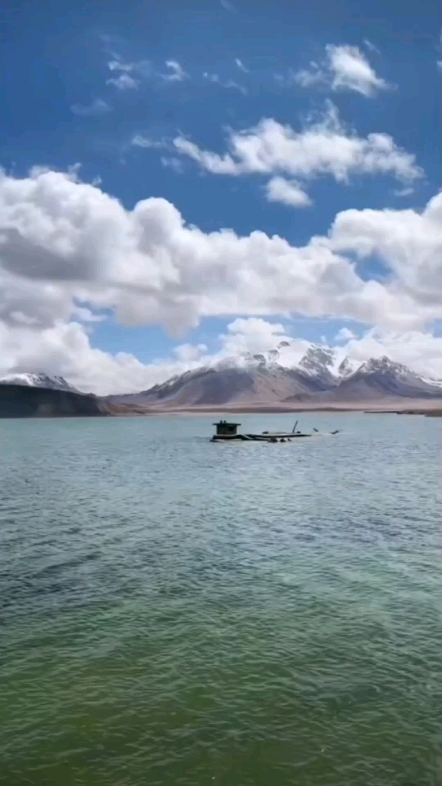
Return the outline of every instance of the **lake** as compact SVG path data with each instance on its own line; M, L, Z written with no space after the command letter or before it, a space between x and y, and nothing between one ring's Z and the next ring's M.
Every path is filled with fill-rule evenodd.
M341 434L285 443L209 443L216 417L0 420L0 782L5 785L70 786L208 785L216 786L439 786L442 721L440 475L441 419L422 417L311 413L299 415L302 430L342 428ZM239 417L245 431L291 429L296 415L245 415Z

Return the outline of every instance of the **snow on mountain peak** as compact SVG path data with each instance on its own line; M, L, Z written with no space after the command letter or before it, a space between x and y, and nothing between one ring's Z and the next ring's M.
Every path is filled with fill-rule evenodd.
M304 373L317 377L323 380L332 382L339 377L339 373L338 369L339 363L339 358L336 350L326 346L315 345L311 345L307 350L305 354L301 359L298 365L299 369Z
M10 373L0 378L0 384L14 384L32 387L38 387L71 391L76 391L62 376L55 376L51 377L44 373Z
M408 374L413 373L405 366L393 361L386 356L384 356L377 358L372 358L361 365L360 370L366 373L383 372L381 373L391 372L398 374Z
M333 349L325 346L311 345L307 350L300 362L299 366L303 369L310 372L315 372L319 369L324 367L331 370L336 366L336 351Z

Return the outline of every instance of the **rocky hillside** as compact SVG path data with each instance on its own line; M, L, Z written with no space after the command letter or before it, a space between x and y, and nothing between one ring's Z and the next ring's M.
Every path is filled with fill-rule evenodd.
M38 387L20 384L12 384L2 383L0 387L0 418L33 417L84 416L101 416L110 414L110 410L101 399L92 395L82 394L68 390Z

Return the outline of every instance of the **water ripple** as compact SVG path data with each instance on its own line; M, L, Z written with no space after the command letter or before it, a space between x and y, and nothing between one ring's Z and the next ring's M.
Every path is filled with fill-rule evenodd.
M63 784L102 786L176 785L245 786L434 786L440 782L441 699L440 540L440 423L424 418L319 415L310 425L343 429L338 438L285 445L212 445L207 439L213 418L19 421L0 422L2 445L0 472L3 493L0 511L0 679L0 766L5 786ZM287 427L284 416L242 416L247 429Z

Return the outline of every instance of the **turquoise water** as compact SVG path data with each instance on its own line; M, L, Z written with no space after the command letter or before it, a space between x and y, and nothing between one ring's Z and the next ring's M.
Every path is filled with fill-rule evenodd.
M136 786L140 784L232 786L432 786L440 783L441 703L440 419L395 416L302 415L302 428L343 429L340 435L282 444L211 444L212 418L138 418L0 421L0 623L0 782L4 785ZM246 430L292 427L293 416L241 416Z

